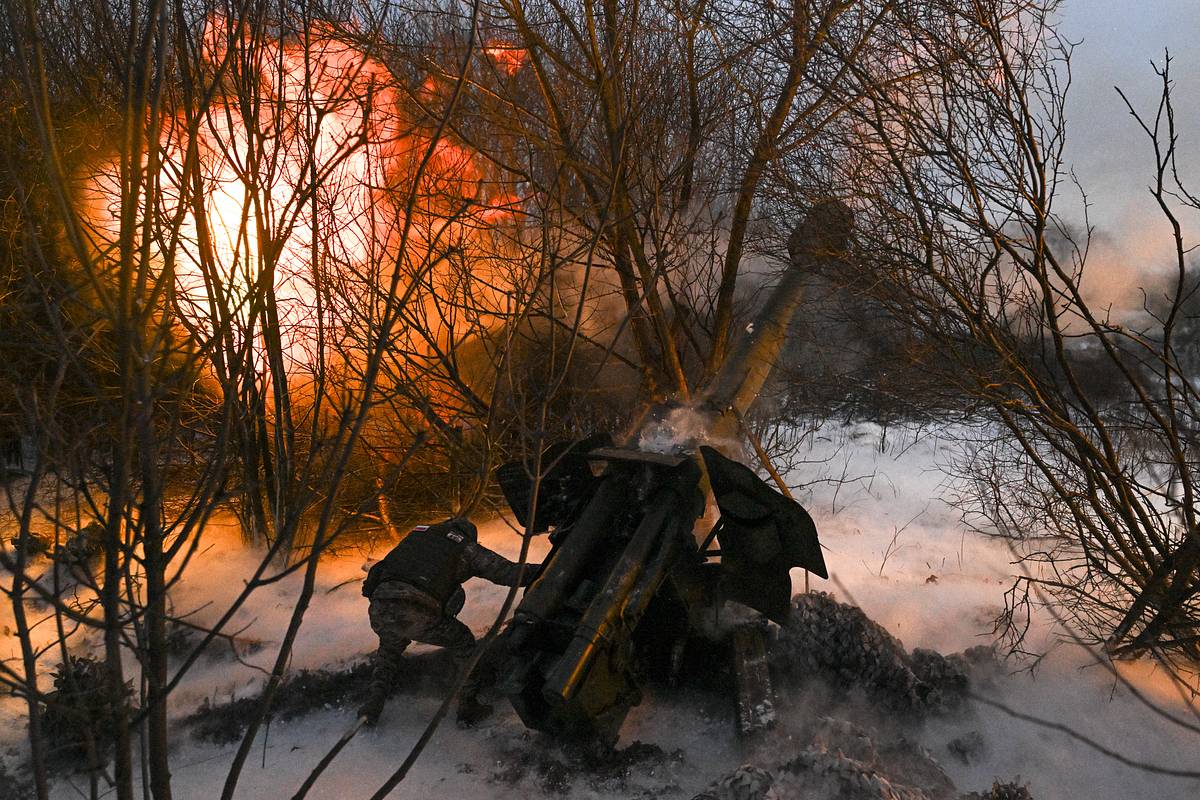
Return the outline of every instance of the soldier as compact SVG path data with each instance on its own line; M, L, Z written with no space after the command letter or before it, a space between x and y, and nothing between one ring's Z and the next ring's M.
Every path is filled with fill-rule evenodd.
M368 726L376 725L395 678L402 653L412 641L449 648L461 671L474 651L475 638L471 630L456 617L466 599L461 584L471 577L480 577L502 586L530 585L541 567L527 563L524 568L477 544L477 528L465 518L453 518L434 525L416 527L380 561L372 566L363 585L362 594L370 599L369 621L380 642L374 661L367 699L358 712ZM476 669L461 688L457 717L460 725L471 726L490 715L492 707L477 700L480 682Z

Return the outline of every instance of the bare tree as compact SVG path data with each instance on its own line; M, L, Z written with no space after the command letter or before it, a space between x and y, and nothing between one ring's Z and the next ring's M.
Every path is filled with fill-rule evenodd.
M233 796L244 761L283 679L316 582L321 557L353 521L339 489L362 455L389 354L414 332L404 325L419 287L445 262L429 232L459 229L480 212L479 199L456 196L445 122L405 111L398 78L372 53L382 22L370 4L340 6L332 17L306 1L263 9L257 4L135 4L127 9L70 0L54 4L5 4L5 38L19 86L7 88L37 138L32 168L6 172L20 208L14 216L24 247L14 259L28 296L44 309L49 374L18 390L21 429L36 434L32 474L7 495L18 533L0 560L12 581L5 590L18 625L21 658L2 667L4 681L27 700L38 796L48 795L42 719L67 699L42 688L47 660L59 656L65 681L76 681L72 649L100 641L105 719L81 712L94 797L106 778L121 798L132 798L137 774L156 799L171 797L169 695L254 592L297 572L303 576L261 697L228 775L224 795ZM235 599L204 625L182 622L169 597L201 545L207 521L232 500L252 537L263 543L258 564ZM117 143L69 164L63 157L64 115L98 63L110 69L116 91L90 100ZM38 542L62 556L94 530L98 560L75 559L70 593L36 555ZM203 635L179 663L168 662L168 634L177 624L192 624ZM473 18L454 30L468 64L479 40ZM31 631L40 623L57 631L48 643ZM391 460L393 471L406 467L403 453ZM418 375L405 374L406 387L421 386ZM354 39L336 32L353 21Z
M373 501L392 499L409 469L459 466L456 483L420 501L461 511L488 503L491 464L524 453L534 473L549 437L600 423L619 429L655 400L688 400L724 366L744 315L787 257L786 235L799 213L832 196L854 207L860 233L854 280L833 276L903 324L930 378L968 400L988 435L970 469L982 511L1012 534L1049 528L1054 546L1029 554L1050 571L1035 577L1117 653L1150 648L1194 652L1199 560L1194 515L1195 386L1179 340L1191 294L1179 209L1197 206L1176 177L1174 124L1165 69L1163 104L1145 126L1157 156L1156 202L1174 226L1178 279L1141 325L1114 320L1088 305L1082 286L1088 246L1057 215L1070 49L1053 31L1054 0L818 0L788 3L430 2L132 3L6 1L3 56L18 80L4 89L20 112L4 140L36 142L5 164L9 203L6 289L15 286L38 330L51 356L18 395L21 427L36 434L32 474L9 495L16 541L0 554L22 652L0 674L27 702L39 798L48 794L41 718L55 698L41 686L50 659L69 665L75 641L100 641L117 797L131 799L138 767L156 799L170 797L169 698L191 666L257 589L297 573L303 577L262 694L233 760L222 796L234 797L242 767L283 681L325 554ZM167 661L166 637L178 618L169 601L214 512L233 503L262 556L251 578L179 665ZM59 550L94 522L102 561L78 569L83 590L70 597L38 577L36 543L47 528ZM744 431L764 460L796 440L757 418ZM87 152L70 122L92 116L116 145ZM107 742L86 742L97 797ZM54 641L37 638L34 599L48 606ZM1086 373L1100 364L1117 390L1100 399ZM635 384L614 403L616 375Z
M854 65L863 85L880 87L852 109L859 125L845 144L859 207L869 220L860 241L866 272L856 283L928 344L932 359L921 366L968 402L979 440L962 466L974 508L999 533L1028 541L1023 553L1033 572L1025 581L1044 587L1078 628L1116 654L1154 651L1191 657L1196 653L1197 547L1194 440L1197 407L1194 376L1184 364L1180 335L1191 293L1182 215L1196 208L1176 161L1177 136L1166 65L1160 104L1148 117L1134 112L1155 154L1151 196L1173 231L1174 277L1140 316L1120 319L1091 302L1086 288L1090 227L1079 234L1059 214L1055 201L1074 189L1063 156L1065 91L1070 79L1070 46L1053 29L1053 4L973 3L915 23L906 30L917 33L903 57L904 81L881 79L896 65L874 62Z

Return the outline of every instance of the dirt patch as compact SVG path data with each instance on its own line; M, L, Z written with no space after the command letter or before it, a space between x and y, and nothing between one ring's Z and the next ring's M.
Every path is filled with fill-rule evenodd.
M683 752L679 750L668 752L655 745L636 741L624 748L608 750L561 744L539 734L526 732L502 749L497 759L502 765L488 777L491 782L512 786L525 782L532 783L546 794L565 795L578 783L582 782L593 791L620 795L632 798L653 798L678 790L678 784L671 775L672 768L683 763Z
M98 762L106 762L114 743L112 735L116 717L107 685L109 677L106 665L95 658L70 656L66 662L57 665L53 674L53 691L47 694L42 714L42 729L47 746L48 764L52 772L70 773L85 768L89 761L89 752L93 751ZM126 682L122 699L127 713L133 711L132 682Z
M33 782L29 777L10 771L4 760L0 758L0 797L16 800L23 798L31 798L35 796Z
M289 677L278 689L272 703L271 718L285 722L316 711L336 709L355 708L364 701L371 671L370 662L362 661L341 670L302 670ZM218 704L212 704L206 699L199 709L183 720L192 728L192 735L199 740L222 744L239 741L246 728L247 721L261 699L259 694ZM449 654L441 651L404 657L392 696L423 694L444 695L451 688L455 674L455 667Z

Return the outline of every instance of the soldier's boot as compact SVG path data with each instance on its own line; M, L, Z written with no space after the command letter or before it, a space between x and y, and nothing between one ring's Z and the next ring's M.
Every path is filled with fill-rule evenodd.
M456 718L459 726L465 728L471 728L488 717L493 713L493 706L480 701L475 693L465 694L461 697L458 705Z
M372 684L368 692L367 698L358 710L358 716L363 719L365 727L374 727L378 722L384 708L387 696L386 687L376 684Z
M456 717L459 727L471 728L492 714L494 707L479 700L479 694L483 687L488 660L482 657L473 670L468 673L459 691L459 699ZM463 626L464 636L453 648L452 652L457 664L457 670L460 675L467 668L476 645L473 635Z

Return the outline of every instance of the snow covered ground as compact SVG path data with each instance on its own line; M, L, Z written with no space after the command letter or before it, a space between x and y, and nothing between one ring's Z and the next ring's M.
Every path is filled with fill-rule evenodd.
M1014 571L1006 545L965 532L955 512L939 500L946 443L934 435L890 430L881 452L881 429L871 425L821 428L812 445L812 459L831 459L794 479L810 482L800 496L816 520L834 580L812 584L862 608L909 648L924 647L947 653L986 643ZM623 776L553 774L521 761L548 742L525 730L505 705L479 729L463 731L446 722L395 797L465 799L542 797L550 786L569 798L666 797L689 798L738 765L787 748L786 731L806 715L805 707L784 707L785 723L768 748L746 746L734 737L731 716L712 697L677 692L652 696L631 714L622 733L622 746L638 741L660 747L664 754L633 763ZM982 791L995 780L1025 782L1038 799L1196 798L1200 782L1147 774L1121 765L1058 733L1016 719L973 702L962 714L930 721L908 733L931 751L962 791ZM976 690L1023 712L1060 722L1132 758L1170 768L1193 769L1200 763L1200 736L1151 713L1081 648L1065 644L1054 649L1031 673L1028 662L1008 662L1005 672ZM294 654L292 668L341 667L365 658L375 646L357 581L367 553L353 552L326 563ZM310 798L367 798L402 760L441 700L431 692L392 699L378 728L358 735L328 770ZM243 661L202 660L172 700L181 717L206 700L218 703L254 693L286 624L296 585L286 581L257 595L235 623L243 638L265 644ZM242 773L240 797L287 798L353 719L350 709L327 709L288 723L275 722ZM231 522L214 524L206 534L210 545L174 597L177 612L196 607L199 621L234 594L254 561ZM175 794L182 800L217 798L234 748L197 742L181 734L173 762ZM1123 674L1163 707L1197 724L1169 680L1147 663L1122 666ZM479 634L490 624L506 590L472 580L463 619ZM503 519L480 526L482 543L514 558L519 538ZM19 749L24 726L15 720L20 706L10 699L0 704L0 744ZM948 742L973 730L983 735L982 757L970 764L958 762L945 748ZM1051 618L1036 619L1036 641L1046 644L1058 637ZM67 779L55 787L55 798L79 797ZM862 478L841 485L816 478L844 476ZM539 538L530 559L540 560L548 544Z

